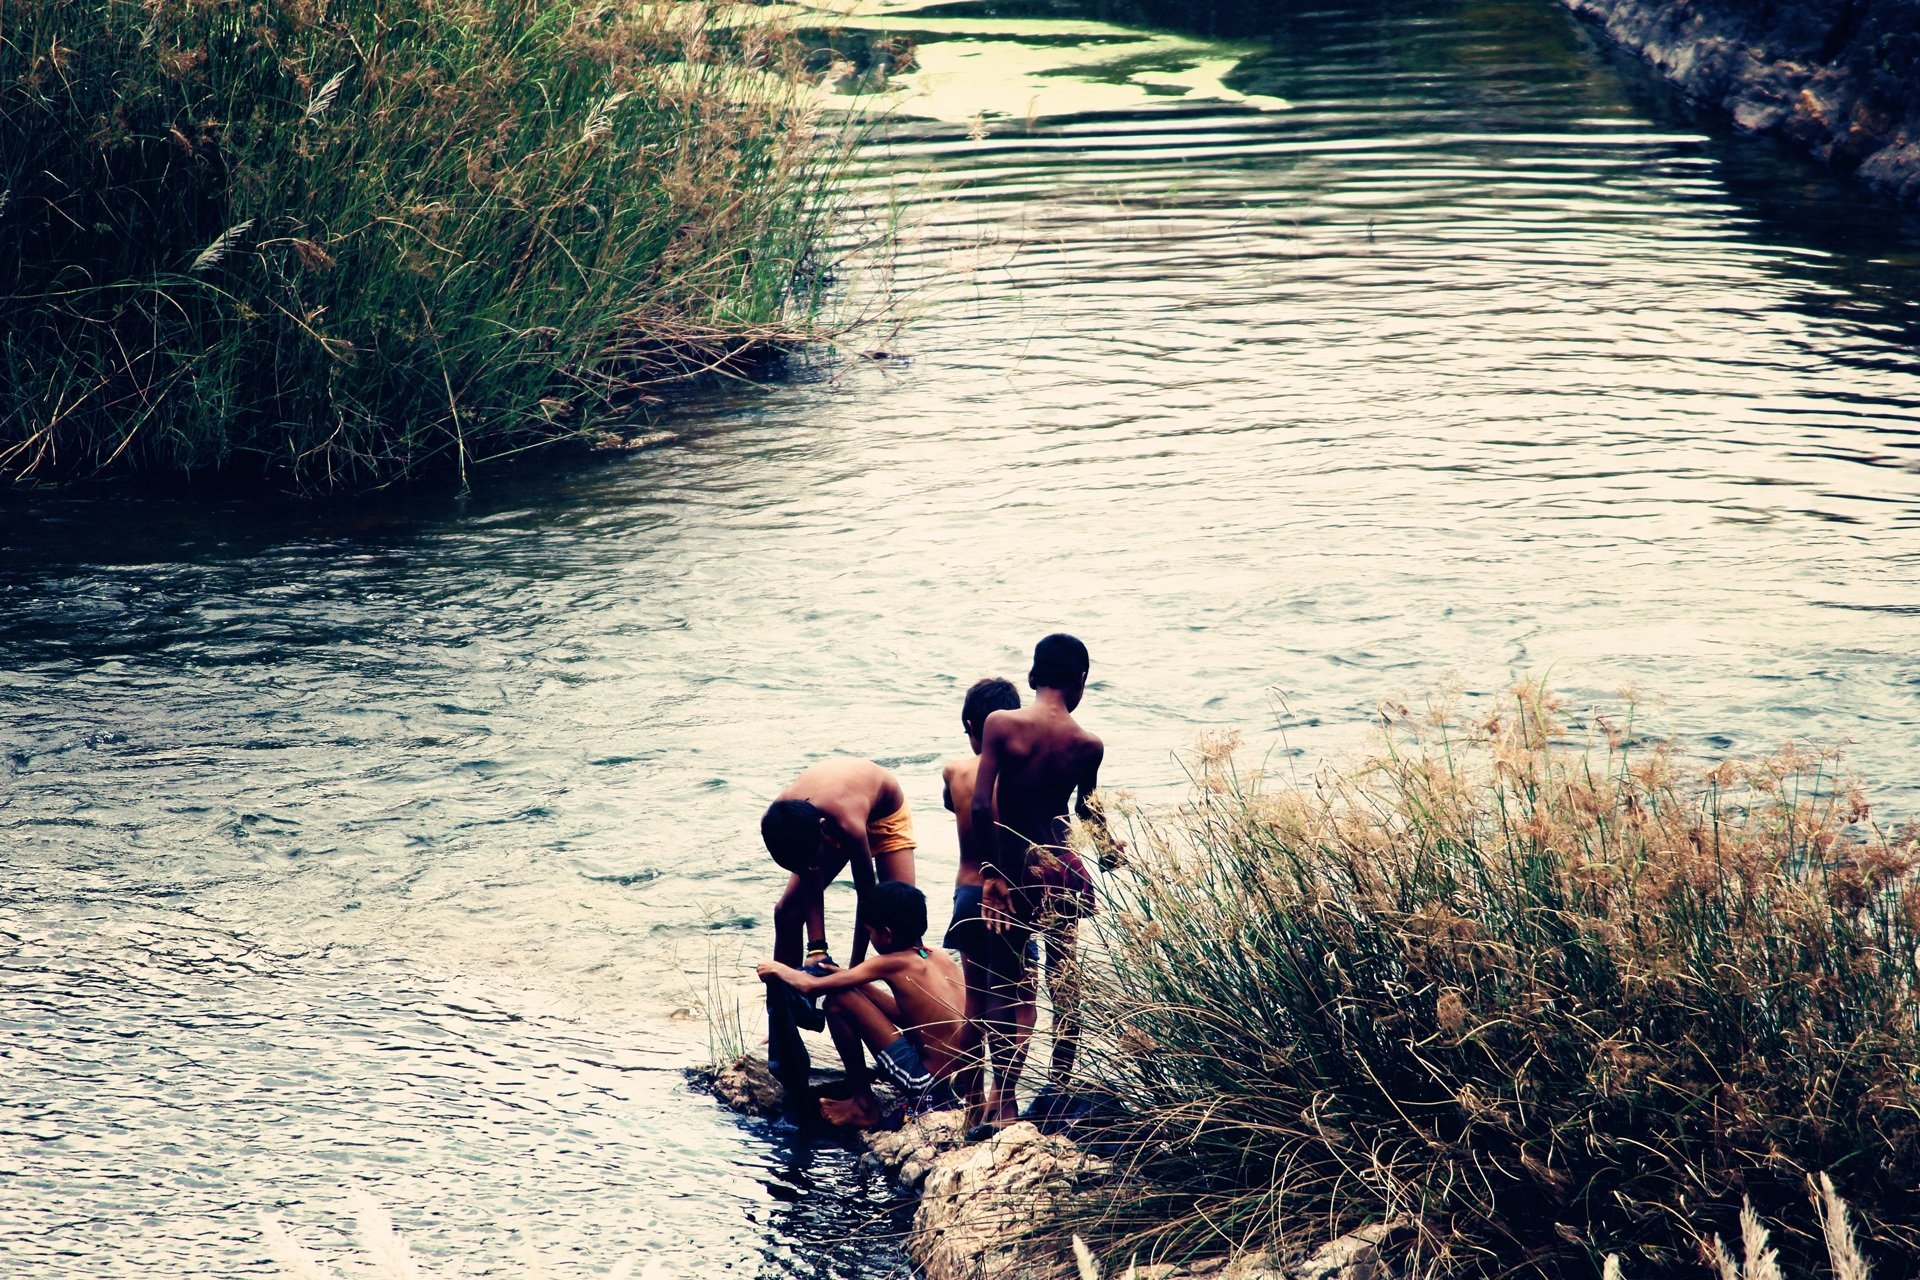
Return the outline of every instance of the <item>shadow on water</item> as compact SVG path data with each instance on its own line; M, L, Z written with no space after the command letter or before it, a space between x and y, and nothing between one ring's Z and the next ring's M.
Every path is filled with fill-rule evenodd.
M773 1207L766 1211L767 1257L761 1273L768 1280L907 1280L913 1273L901 1258L914 1207L884 1171L864 1160L848 1141L828 1135L806 1133L786 1124L748 1122L769 1148L766 1188Z

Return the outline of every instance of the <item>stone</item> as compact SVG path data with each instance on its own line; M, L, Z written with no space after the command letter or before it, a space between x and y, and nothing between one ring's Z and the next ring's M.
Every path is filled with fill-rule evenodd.
M1033 1124L1022 1122L1008 1126L986 1140L936 1157L924 1176L908 1248L926 1280L1014 1280L1031 1270L1017 1242L1020 1229L1057 1197L1070 1193L1080 1178L1104 1173L1108 1166L1062 1137L1041 1134Z
M1391 1274L1381 1250L1394 1241L1411 1234L1418 1228L1411 1219L1396 1219L1359 1228L1322 1246L1304 1262L1290 1269L1289 1280L1388 1280Z
M896 1131L873 1131L864 1135L867 1150L864 1159L889 1170L902 1185L910 1190L918 1188L939 1157L965 1145L966 1117L964 1111L950 1110L930 1113L908 1120Z
M864 1159L890 1172L905 1188L921 1190L908 1246L925 1280L1020 1280L1034 1270L1031 1245L1021 1239L1023 1228L1060 1197L1071 1195L1084 1178L1106 1175L1112 1167L1062 1136L1044 1134L1027 1121L1011 1125L982 1142L967 1144L965 1112L943 1111L910 1118L896 1130L863 1133ZM1380 1250L1391 1240L1414 1227L1409 1219L1363 1227L1324 1245L1302 1263L1289 1265L1265 1250L1185 1264L1140 1264L1133 1269L1134 1280L1391 1280ZM724 1105L747 1114L776 1117L782 1113L785 1091L762 1058L748 1054L712 1074L707 1087ZM1124 1265L1102 1269L1110 1280L1127 1275Z
M1920 129L1920 7L1909 0L1785 0L1764 4L1740 0L1560 0L1567 8L1598 26L1611 40L1645 58L1690 98L1723 111L1743 130L1779 134L1826 164L1906 203L1920 202L1920 176L1906 152L1909 135Z
M744 1055L733 1063L715 1072L709 1090L725 1105L736 1111L764 1117L778 1117L784 1109L785 1091L764 1060L753 1055Z

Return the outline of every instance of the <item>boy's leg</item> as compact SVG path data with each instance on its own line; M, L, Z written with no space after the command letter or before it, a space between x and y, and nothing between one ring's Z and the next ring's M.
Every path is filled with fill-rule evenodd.
M961 954L966 986L966 1017L978 1038L974 1051L954 1080L955 1090L963 1101L968 1129L985 1122L986 1080L993 1066L998 1035L997 1029L987 1020L987 1002L990 998L991 975L973 954L963 950Z
M1081 973L1077 953L1077 921L1072 918L1055 918L1046 930L1045 953L1047 987L1052 1009L1052 1028L1053 1044L1048 1083L1061 1095L1068 1092L1077 1053L1081 1029Z
M1024 1065L1037 1015L1035 975L1027 961L1027 943L1031 935L1024 929L1002 936L1013 949L1012 958L998 968L993 985L984 993L982 1025L995 1033L994 1078L985 1110L985 1123L1000 1126L1017 1119L1017 1087Z
M796 969L803 963L804 930L817 918L824 922L824 904L820 894L800 875L790 873L788 885L776 902L773 913L775 936L773 959Z
M821 1115L830 1123L870 1127L880 1119L880 1106L871 1089L872 1075L867 1065L866 1050L870 1048L877 1055L902 1035L890 1011L895 1008L892 996L869 983L862 987L828 993L824 1002L829 1029L844 1064L852 1089L847 1100L821 1099Z

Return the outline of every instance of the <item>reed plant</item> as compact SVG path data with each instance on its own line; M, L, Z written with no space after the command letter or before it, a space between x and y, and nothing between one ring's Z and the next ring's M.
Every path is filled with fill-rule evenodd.
M743 366L804 336L815 316L845 139L820 128L798 49L752 5L669 0L0 0L0 476L65 477L115 470L166 474L245 473L312 489L373 486L436 468L465 478L471 466L542 442L584 435L678 378Z
M1739 1251L1730 1248L1718 1234L1712 1236L1708 1253L1698 1269L1716 1280L1786 1280L1777 1249L1771 1248L1771 1234L1749 1201L1743 1203L1739 1218ZM1823 1173L1812 1187L1812 1199L1825 1246L1825 1270L1833 1280L1870 1280L1872 1271L1849 1219L1848 1206L1838 1195L1830 1178ZM1077 1280L1103 1280L1099 1263L1080 1236L1070 1237ZM1608 1254L1601 1263L1600 1280L1627 1280L1619 1254ZM1134 1280L1139 1273L1138 1265L1131 1262L1116 1280Z
M1163 1260L1314 1244L1368 1222L1406 1220L1425 1274L1596 1274L1609 1254L1633 1276L1694 1272L1718 1233L1734 1239L1743 1196L1773 1218L1805 1195L1810 1173L1830 1171L1897 1275L1913 1273L1920 1249L1913 1208L1920 1178L1920 886L1915 831L1877 829L1860 790L1835 774L1833 756L1790 749L1769 759L1690 770L1667 745L1636 735L1630 709L1572 732L1553 697L1528 686L1487 717L1389 710L1377 753L1360 766L1285 785L1243 765L1231 743L1215 743L1198 759L1192 798L1174 814L1136 820L1131 868L1112 878L1102 928L1108 959L1088 975L1089 1040L1082 1071L1124 1110L1091 1135L1119 1154L1113 1177L1063 1205L1045 1231L1085 1236L1103 1256ZM1813 1232L1782 1232L1788 1261L1821 1254Z

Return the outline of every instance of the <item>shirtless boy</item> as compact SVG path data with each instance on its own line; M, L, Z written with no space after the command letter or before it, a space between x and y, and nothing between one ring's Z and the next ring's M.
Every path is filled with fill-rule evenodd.
M1011 936L1023 955L1027 938L1037 931L1045 938L1048 987L1055 1011L1049 1092L1065 1094L1078 1048L1078 989L1075 950L1077 919L1094 911L1093 885L1082 860L1067 844L1070 810L1100 828L1102 821L1091 802L1104 752L1100 739L1080 727L1071 716L1084 694L1090 661L1085 645L1074 637L1054 633L1038 642L1029 681L1036 698L1027 709L997 711L986 717L970 806L972 826L982 850L983 914L988 929ZM1033 1026L1033 988L1023 987L1024 1005L1011 1022L1004 1069L996 1072L985 1121L999 1126L1016 1118L1015 1089Z
M923 946L927 917L925 896L913 885L883 880L862 892L862 911L875 955L850 968L816 975L776 961L757 966L762 980L783 982L806 998L824 994L827 1022L853 1090L846 1100L822 1098L821 1116L832 1124L871 1128L883 1118L873 1091L865 1051L871 1049L880 1072L906 1096L911 1109L922 1110L953 1104L952 1078L964 1068L973 1051L975 1034L965 1015L965 984L960 968L944 952Z
M790 872L790 881L774 907L774 960L793 967L824 961L828 954L824 913L824 888L848 865L863 907L866 893L877 880L913 884L915 846L908 804L897 778L886 768L868 761L844 758L825 761L807 768L768 806L761 823L763 840L777 864ZM857 905L851 959L857 966L865 955L868 941ZM803 927L807 950L801 949Z
M1020 697L1013 685L1001 678L979 680L965 693L961 723L974 754L943 765L943 800L955 816L961 850L952 917L943 944L960 952L966 981L968 1018L984 1033L984 1064L989 1070L1004 1067L1018 1017L1024 1012L1030 1023L1033 1010L1032 992L1021 988L1029 983L1021 948L1026 939L988 929L982 916L982 847L975 838L972 804L985 720L995 711L1020 709ZM975 1093L976 1072L967 1073L968 1126L985 1121L984 1098Z

